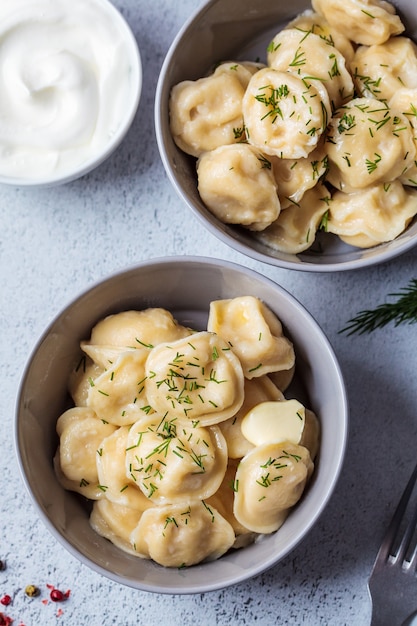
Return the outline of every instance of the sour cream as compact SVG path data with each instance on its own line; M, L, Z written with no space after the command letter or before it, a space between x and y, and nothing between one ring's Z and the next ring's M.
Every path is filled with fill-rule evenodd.
M74 178L102 161L122 139L135 114L139 98L141 78L140 57L133 34L119 12L106 0L10 0L0 3L0 178L31 182L54 181Z

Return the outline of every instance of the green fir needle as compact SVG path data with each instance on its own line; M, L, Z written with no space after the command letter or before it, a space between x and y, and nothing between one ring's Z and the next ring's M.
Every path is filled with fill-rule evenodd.
M382 328L392 322L397 326L401 324L410 324L417 323L417 279L412 279L409 284L397 293L388 294L388 296L396 298L395 301L381 304L373 309L360 311L358 315L349 320L347 326L340 331L351 335L355 333L360 334L369 333L378 328Z

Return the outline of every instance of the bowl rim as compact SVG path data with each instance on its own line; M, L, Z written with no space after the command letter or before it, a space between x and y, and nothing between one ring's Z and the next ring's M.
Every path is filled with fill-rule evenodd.
M348 442L349 426L349 412L347 392L342 371L330 342L319 324L299 300L278 283L254 270L230 261L217 258L184 255L152 258L119 270L93 282L69 301L51 320L38 339L31 350L22 374L18 390L14 415L14 448L20 475L27 492L39 516L48 530L57 541L62 546L79 561L97 573L115 582L143 591L164 594L177 594L186 595L219 590L248 580L268 570L282 560L300 543L304 540L325 509L333 494L344 464ZM335 446L336 455L331 457L335 462L336 469L328 480L325 492L314 512L302 526L302 531L295 534L277 556L273 550L269 558L250 568L249 572L242 567L240 575L234 574L225 580L185 587L178 583L168 586L158 585L117 573L105 568L84 554L65 537L50 519L33 492L22 453L21 438L21 409L24 397L25 385L34 358L44 341L54 328L65 316L70 309L78 304L94 290L125 275L135 273L152 266L166 266L173 263L185 266L198 263L205 267L231 270L245 275L281 294L289 302L307 319L317 335L330 360L339 385L338 394L340 398L340 429Z
M223 224L207 211L207 215L203 215L202 211L196 206L181 183L177 179L175 171L175 164L171 162L167 145L168 138L164 134L168 113L164 99L167 90L166 77L170 68L174 63L175 54L182 41L186 38L195 21L213 6L221 2L221 0L205 0L201 6L186 20L171 43L161 67L156 86L154 110L154 121L157 145L161 160L169 180L179 197L188 207L204 227L217 238L231 248L248 257L260 262L277 267L297 271L323 273L356 270L384 263L405 253L417 245L417 234L407 236L407 231L410 226L394 240L379 244L371 248L363 249L351 247L353 252L363 255L359 258L321 263L305 261L297 254L277 253L284 256L272 256L260 251L233 234L233 225ZM415 217L413 222L417 221Z
M98 154L60 174L45 176L35 179L28 179L24 177L19 177L0 175L0 184L17 187L28 188L42 188L53 187L66 184L84 176L102 164L120 145L127 134L135 118L141 98L143 83L143 73L141 53L138 42L130 25L119 9L109 0L94 0L98 7L103 4L104 12L108 12L120 28L128 45L130 63L131 67L130 71L132 79L131 92L129 99L129 106L126 110L122 120L116 131L112 136L110 140Z

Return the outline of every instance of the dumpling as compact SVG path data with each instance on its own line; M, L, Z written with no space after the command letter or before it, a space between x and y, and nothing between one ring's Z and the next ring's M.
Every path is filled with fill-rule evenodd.
M298 203L292 204L281 212L277 220L261 233L256 234L258 239L270 247L284 253L298 254L310 248L316 239L316 235L323 222L327 223L326 217L328 210L328 204L330 200L330 194L324 185L320 184L305 192Z
M290 385L293 380L295 372L295 363L292 367L287 370L282 370L278 372L269 372L268 376L274 384L281 392L285 392Z
M269 66L277 70L292 72L317 87L317 81L321 82L327 91L331 106L331 112L352 98L354 89L352 77L346 66L346 60L340 51L330 42L315 34L311 31L305 32L295 28L288 28L279 32L268 46L267 57Z
M314 461L319 449L320 443L320 431L321 433L320 423L315 413L310 409L306 408L305 415L305 423L304 428L303 435L301 439L300 444L309 450L312 461Z
M417 46L411 39L402 36L391 38L383 44L370 46L361 46L357 48L351 65L357 91L360 97L373 97L379 100L389 101L400 87L417 88Z
M284 336L282 325L274 313L258 298L251 296L243 296L230 299L220 300L215 300L210 303L209 316L207 326L208 330L221 336L232 348L239 358L246 378L250 379L264 375L272 371L286 370L293 366L295 359L295 355L293 346L289 339Z
M250 80L243 99L242 108L248 141L265 154L292 159L306 157L314 150L326 128L330 109L327 92L319 80L306 81L292 73L271 68L264 68L257 72Z
M91 333L90 344L105 345L126 348L136 348L140 347L151 348L161 342L173 340L189 335L191 331L177 323L171 312L162 308L155 308L151 307L140 311L130 310L111 315L98 322L93 328Z
M56 429L60 442L55 461L55 467L58 477L65 488L79 493L91 499L97 499L103 497L106 487L99 484L96 460L102 440L113 433L116 427L97 418L93 410L85 407L75 407L66 411L57 419Z
M170 419L178 418L191 422L197 422L204 426L218 423L235 414L242 404L244 393L244 379L241 362L225 339L213 332L201 331L190 337L167 344L160 344L151 351L146 362L145 392L149 403L153 409L162 415L168 414Z
M219 65L212 74L194 81L190 80L183 81L174 86L171 93L169 104L171 133L175 142L181 150L193 156L198 157L204 152L214 149L222 145L231 144L245 140L245 131L242 113L242 99L247 85L253 73L260 67L256 64L232 62Z
M247 144L236 144L223 146L202 155L197 164L198 190L203 201L211 212L224 223L239 224L251 230L262 230L276 219L280 211L280 207L275 180L271 168L271 163L258 150Z
M404 27L392 4L384 0L341 0L312 0L313 9L324 16L330 25L349 34L349 38L356 43L367 45L379 44L384 42L392 35L398 35L404 31Z
M112 502L121 506L141 511L150 506L149 500L142 492L137 485L131 474L126 471L126 450L128 443L129 427L122 427L117 429L114 433L103 439L97 452L96 460L99 483L105 487L106 498Z
M133 423L145 412L150 410L145 391L145 364L148 352L141 349L125 352L120 354L111 368L105 371L93 381L88 392L87 405L94 410L99 418L117 426L129 425Z
M400 111L408 120L413 130L414 142L416 146L416 155L417 153L417 88L408 88L404 87L397 90L390 100L389 105L391 109ZM417 159L399 176L399 181L405 185L417 187Z
M397 111L389 108L387 104L371 98L355 98L336 112L330 123L327 139L327 152L329 159L329 170L326 178L333 186L342 191L348 192L395 180L413 163L416 152L412 129L406 117Z
M283 394L267 376L250 379L245 379L245 395L243 404L239 411L232 417L225 421L220 423L219 426L226 440L229 458L237 459L242 457L254 447L242 433L241 426L242 420L249 410L261 402L285 400Z
M249 530L244 526L238 522L233 512L234 502L234 495L236 487L235 481L237 468L240 461L236 459L230 459L228 465L225 476L222 483L216 493L205 501L210 508L213 508L225 518L232 527L236 536L233 546L235 549L243 547L255 541L257 534Z
M144 554L162 566L179 568L217 559L231 548L236 538L232 527L214 508L202 501L191 501L151 508L144 512L136 528L131 534L130 540L139 554Z
M225 440L218 426L204 427L197 424L186 424L175 419L170 421L160 415L139 421L131 427L127 440L126 457L126 472L150 501L157 504L207 498L217 490L223 479L227 465L227 448Z
M241 524L254 532L267 534L276 531L284 522L290 509L296 504L301 497L308 479L313 471L313 465L308 450L302 446L288 443L281 444L265 444L257 446L242 459L237 469L235 483L234 515Z
M405 188L398 180L390 183L376 185L364 190L348 194L336 192L333 197L330 207L330 214L328 222L328 231L338 235L342 240L351 245L363 248L371 247L380 243L393 240L404 231L408 224L417 213L417 191L410 188Z
M415 87L401 87L397 89L391 98L388 104L391 109L399 111L407 118L414 131L415 136L417 133L417 86Z
M231 61L224 62L217 65L212 75L216 75L224 74L233 76L237 76L240 82L245 89L252 75L264 67L264 64L259 62L247 61L235 61L231 60Z
M140 555L131 543L130 536L139 523L142 511L111 502L107 498L94 502L90 518L90 524L95 532L109 540L116 546L126 552L135 556L141 556L146 559L145 555Z
M354 48L351 42L344 33L343 29L339 30L328 23L324 16L310 10L306 10L300 14L290 22L288 23L287 28L295 28L306 33L311 32L318 36L329 44L334 46L342 54L346 61L350 61L354 53Z
M88 391L96 378L104 372L103 368L93 361L86 355L83 355L76 367L71 373L68 385L68 389L75 406L87 406Z
M325 149L323 139L318 146L306 158L296 159L282 159L278 157L269 157L272 165L272 170L277 186L278 196L280 201L281 209L287 208L294 204L299 203L306 191L314 187L325 177L328 167L328 159Z
M148 351L157 344L164 341L171 341L191 334L191 330L180 325L169 311L161 308L149 308L139 311L133 310L125 311L109 316L101 320L93 327L90 340L81 342L81 347L90 358L101 366L106 369L112 366L114 362L121 353L134 350L143 350Z

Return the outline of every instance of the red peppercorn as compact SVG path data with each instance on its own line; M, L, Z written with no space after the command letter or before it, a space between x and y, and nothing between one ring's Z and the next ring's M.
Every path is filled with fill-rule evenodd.
M63 592L58 589L52 589L50 593L50 597L52 601L56 602L60 602L64 600L65 598Z
M70 595L70 590L63 592L61 590L54 588L51 589L50 596L51 600L55 602L60 602L64 601L68 599Z
M0 612L0 626L9 626L12 624L13 620L8 616Z
M8 606L12 601L12 599L10 595L6 594L0 599L0 603L4 606Z

